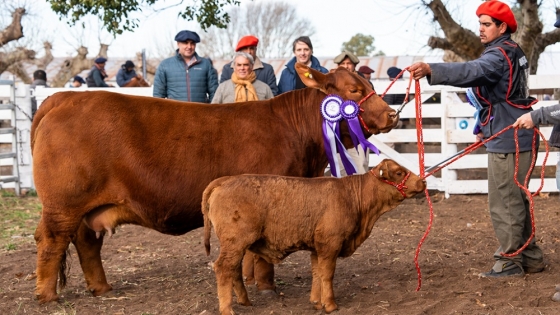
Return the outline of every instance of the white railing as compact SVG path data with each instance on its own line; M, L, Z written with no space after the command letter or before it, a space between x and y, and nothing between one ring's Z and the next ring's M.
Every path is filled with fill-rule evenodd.
M437 153L425 153L425 162L427 167L437 164L458 152L457 146L471 144L474 140L472 129L474 109L460 97L465 89L443 86L429 86L425 80L421 80L421 100L427 100L436 93L441 93L441 104L422 104L422 117L427 118L434 118L441 119L440 127L423 129L423 138L425 143L434 143L440 145L441 151ZM428 188L443 191L448 198L450 194L462 194L487 193L487 180L468 180L458 179L457 172L461 170L486 169L487 165L487 154L470 154L460 159L440 171L441 177L429 176L428 181ZM370 166L374 166L383 158L390 157L414 172L419 173L418 158L418 153L399 153L389 147L386 143L417 143L416 129L395 129L388 133L374 136L369 139L382 151L380 156L370 155ZM552 94L554 88L560 88L560 76L531 76L530 83L532 93L539 94ZM39 107L45 98L59 91L85 91L94 89L50 88L38 88L35 93ZM97 90L104 90L119 93L146 96L152 96L152 88L101 88ZM412 100L404 109L401 114L402 119L415 118L415 106ZM408 79L396 83L391 89L391 93L404 93L408 84ZM554 178L545 178L543 192L557 191ZM377 92L382 93L391 82L379 80L373 82ZM556 166L556 154L550 154L546 166ZM535 108L556 104L559 101L539 101ZM541 182L533 178L530 184L530 190L535 191ZM551 126L543 126L541 130L548 140L551 130ZM31 163L20 168L20 172L31 174ZM540 153L537 162L537 166L542 165L544 153ZM29 143L25 143L23 147L29 148ZM24 182L21 187L28 187ZM392 105L395 109L400 106Z
M474 108L464 101L464 89L447 86L430 86L425 80L421 80L421 97L423 101L428 99L436 93L441 93L441 103L433 104L422 104L422 118L441 118L441 124L439 128L423 129L423 139L425 143L439 143L441 148L440 153L425 153L425 161L426 167L436 165L457 153L459 144L468 145L474 143L475 137L472 132L474 120ZM487 180L474 180L458 179L458 170L487 169L487 154L469 154L452 163L441 171L441 177L431 176L427 178L429 188L445 192L446 198L451 194L462 194L487 193ZM416 129L393 129L390 133L372 136L369 140L381 149L381 156L370 155L370 166L375 165L384 158L391 158L418 174L419 170L419 164L418 153L399 153L389 147L384 143L417 143ZM540 94L552 94L554 88L560 88L560 76L531 76L530 81L531 93ZM410 101L405 107L401 114L401 119L415 118L416 112L414 101ZM555 178L545 178L542 192L548 192L557 191ZM395 83L389 92L396 93L404 93L408 84L408 79ZM378 93L383 93L390 82L386 81L373 81L374 85ZM546 166L556 166L557 157L555 153L550 153L546 162ZM539 101L533 108L558 104L557 101ZM541 126L541 131L547 140L552 130L552 126ZM540 185L540 180L534 179L530 183L530 191L536 191ZM542 152L538 155L536 166L541 166L546 155ZM395 110L400 106L394 105Z

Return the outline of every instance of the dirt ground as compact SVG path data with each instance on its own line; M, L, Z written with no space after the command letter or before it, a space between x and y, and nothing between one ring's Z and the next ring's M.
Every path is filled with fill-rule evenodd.
M420 252L419 260L422 277L422 288L416 292L418 279L414 261L414 255L417 245L428 225L429 209L425 196L407 200L397 208L381 217L375 226L369 239L349 258L339 259L334 281L335 296L340 309L334 314L556 314L560 313L560 303L551 300L556 284L560 283L560 217L559 194L535 198L536 237L545 252L547 266L544 272L516 278L492 279L480 278L478 274L489 270L492 265L492 254L497 247L487 210L486 195L454 195L445 200L440 193L432 197L435 217L431 231ZM72 248L70 275L68 285L61 293L61 302L39 305L33 298L36 251L32 237L27 237L14 249L1 248L0 253L0 314L216 314L218 309L215 276L208 264L218 256L219 243L213 235L211 256L207 258L202 243L202 228L178 237L167 236L141 227L123 226L118 229L116 235L106 240L102 253L107 277L115 290L103 297L92 297L85 289L85 283L74 248ZM248 290L253 307L235 305L234 310L240 314L322 314L308 303L311 278L308 252L297 252L276 267L276 281L279 295L275 297L260 295L252 287Z

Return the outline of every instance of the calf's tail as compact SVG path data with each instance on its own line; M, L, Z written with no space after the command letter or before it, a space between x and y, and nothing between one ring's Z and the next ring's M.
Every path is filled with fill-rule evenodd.
M206 188L203 193L201 206L204 222L204 244L207 256L210 255L210 242L212 223L209 217L209 212L210 208L209 199L211 195L215 188L219 187L223 181L230 177L222 177L211 182Z

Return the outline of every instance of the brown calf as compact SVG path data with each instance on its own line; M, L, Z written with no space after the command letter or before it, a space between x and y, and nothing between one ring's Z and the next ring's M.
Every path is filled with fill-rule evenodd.
M302 178L267 175L246 175L222 177L211 182L203 194L202 209L204 217L204 239L207 255L210 251L210 233L213 225L220 243L220 252L214 266L217 279L220 314L224 315L232 313L232 285L240 305L251 305L241 276L241 263L245 250L250 250L271 263L278 263L290 254L300 250L310 250L313 277L310 300L318 310L324 307L327 314L337 309L333 292L332 283L337 257L349 257L368 238L375 222L384 213L398 206L405 198L413 196L426 188L426 182L392 160L385 159L367 174L336 178Z

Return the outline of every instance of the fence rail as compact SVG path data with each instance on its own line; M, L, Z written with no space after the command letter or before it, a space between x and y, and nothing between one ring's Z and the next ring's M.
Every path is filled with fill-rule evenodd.
M471 144L475 140L472 129L474 109L464 101L464 89L445 86L429 86L425 80L421 80L421 100L426 101L433 99L434 95L440 95L438 102L422 104L422 118L437 120L439 124L428 124L423 131L423 138L425 143L429 143L439 148L437 152L425 153L425 159L426 167L434 165L453 155L459 151L458 147ZM487 166L487 155L483 153L467 155L441 170L439 177L431 176L427 178L429 188L444 192L447 198L451 194L468 194L487 193L487 181L483 179L466 180L459 177L458 172L466 170L485 170ZM418 153L414 152L406 153L396 152L389 144L417 144L416 129L395 129L388 133L374 136L369 139L382 151L380 156L370 155L370 166L376 165L384 158L391 158L415 172L419 173ZM531 94L553 94L554 89L560 88L560 76L530 76ZM35 92L38 106L49 96L60 91L85 91L86 89L52 88L39 88ZM130 94L151 97L153 88L102 88L102 90L118 93ZM413 100L402 110L401 119L415 119L415 106ZM404 93L409 82L403 80L394 84L390 91L392 93ZM557 191L554 177L545 178L543 192ZM373 82L378 93L382 93L391 82L379 80ZM28 163L22 166L20 171L31 174L31 155L28 153ZM546 166L556 166L556 154L551 154L546 162ZM556 104L559 101L539 101L534 108ZM535 191L541 183L537 180L532 180L530 184L530 190ZM541 131L548 138L551 131L551 126L542 126ZM22 147L30 148L28 133L23 138ZM537 166L542 164L545 155L540 153L537 160ZM21 96L23 100L29 100L28 92L26 96ZM25 181L25 185L32 184L32 179ZM22 109L30 112L30 106ZM396 110L400 105L392 105Z

